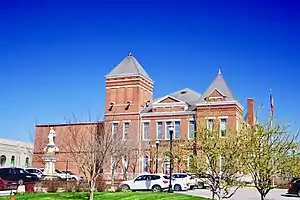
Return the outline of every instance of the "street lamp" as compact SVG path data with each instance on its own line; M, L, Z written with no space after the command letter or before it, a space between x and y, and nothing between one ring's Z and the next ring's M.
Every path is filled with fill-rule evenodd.
M168 192L171 193L173 192L172 187L172 164L173 160L172 147L172 141L173 139L174 127L172 126L169 127L170 141L170 168L169 172L170 170L169 185Z
M156 173L158 173L158 150L159 144L159 140L156 140Z

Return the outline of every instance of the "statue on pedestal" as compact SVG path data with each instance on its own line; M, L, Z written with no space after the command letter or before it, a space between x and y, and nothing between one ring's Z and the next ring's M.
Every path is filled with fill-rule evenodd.
M48 143L46 147L44 149L44 154L43 158L45 166L44 167L44 174L46 179L50 179L55 178L56 175L55 170L55 163L57 158L56 154L58 153L59 149L60 148L56 147L55 142L56 133L52 126L50 129L48 136Z

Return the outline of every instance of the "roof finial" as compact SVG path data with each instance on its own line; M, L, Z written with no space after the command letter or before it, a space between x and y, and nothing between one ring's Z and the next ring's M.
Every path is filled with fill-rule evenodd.
M131 51L128 55L128 56L132 56L132 55Z
M221 69L219 69L218 74L219 75L221 75Z

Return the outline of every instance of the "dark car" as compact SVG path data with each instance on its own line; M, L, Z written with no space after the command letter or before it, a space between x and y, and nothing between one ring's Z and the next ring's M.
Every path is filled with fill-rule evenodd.
M11 182L16 182L20 185L27 182L34 182L38 181L38 179L37 175L32 174L21 168L17 168L13 167L11 168L0 168L0 176L3 180Z
M288 194L295 195L296 195L300 196L300 179L298 179L294 178L290 183L288 191Z

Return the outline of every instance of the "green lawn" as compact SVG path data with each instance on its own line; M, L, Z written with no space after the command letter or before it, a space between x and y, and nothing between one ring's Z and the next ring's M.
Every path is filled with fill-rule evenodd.
M155 193L143 192L126 192L124 193L121 192L117 193L95 193L95 200L155 200L159 199L164 200L207 200L204 198L198 197L181 194ZM83 200L87 200L88 198L86 193L54 193L50 194L44 193L40 193L42 194L22 194L14 196L17 200L59 200L70 199ZM0 197L0 200L8 200L11 198L9 197Z

